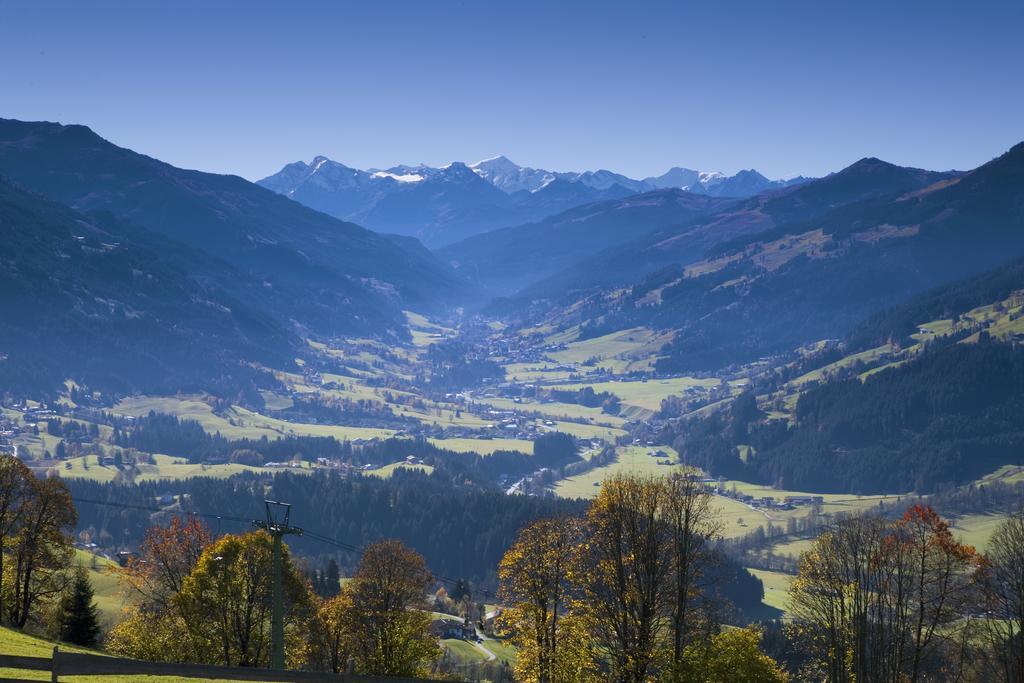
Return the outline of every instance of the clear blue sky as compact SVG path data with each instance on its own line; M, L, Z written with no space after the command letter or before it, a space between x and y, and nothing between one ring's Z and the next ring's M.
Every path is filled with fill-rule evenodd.
M1024 1L832 1L572 2L564 0L275 3L233 2L53 2L0 0L0 117L85 123L110 140L179 165L259 179L291 161L321 154L358 167L475 160L503 153L522 164L565 170L605 167L638 177L662 172L674 164L730 172L753 166L770 176L826 174L866 155L934 169L974 167L1024 139Z

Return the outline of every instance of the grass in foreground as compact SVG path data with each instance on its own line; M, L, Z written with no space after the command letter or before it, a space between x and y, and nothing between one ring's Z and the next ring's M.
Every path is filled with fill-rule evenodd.
M5 655L36 657L51 657L54 645L58 645L62 651L77 653L103 655L102 652L64 643L57 643L5 627L0 627L0 654ZM227 679L208 679L173 676L132 675L128 676L61 676L59 680L74 683L214 683ZM51 673L46 671L31 671L19 669L0 668L0 678L12 678L26 680L51 681Z

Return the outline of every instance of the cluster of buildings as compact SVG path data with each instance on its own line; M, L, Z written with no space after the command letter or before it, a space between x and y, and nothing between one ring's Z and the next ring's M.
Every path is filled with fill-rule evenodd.
M30 406L26 404L14 403L9 408L22 414L22 418L20 426L16 421L7 418L0 414L0 455L17 455L16 438L23 434L31 431L37 427L38 422L50 419L57 414L45 404L39 404L35 406Z
M566 349L566 344L541 346L537 344L538 338L533 335L510 335L512 336L493 338L488 341L486 352L489 357L500 357L508 359L512 362L519 363L546 362L546 354L552 352Z
M755 508L781 510L791 510L804 506L819 506L824 504L824 497L819 495L789 495L780 499L773 496L764 496L756 497L752 495L740 492L735 489L726 489L722 479L704 478L702 481L705 485L713 490L715 494L733 499Z
M21 434L22 429L11 421L6 419L0 418L0 454L5 455L14 455L16 452L16 447L13 442L16 437Z

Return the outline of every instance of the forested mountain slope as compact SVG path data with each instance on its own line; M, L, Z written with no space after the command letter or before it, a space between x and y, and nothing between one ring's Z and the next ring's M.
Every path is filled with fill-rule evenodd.
M400 334L402 307L427 308L444 305L465 291L450 270L423 250L408 250L390 239L310 209L238 177L183 170L107 142L86 127L2 120L0 124L0 174L87 214L102 210L228 263L235 272L199 269L201 265L186 261L177 264L196 278L218 282L242 301L268 310L284 321L293 320L306 328L326 333Z
M292 363L294 340L283 327L262 312L237 301L215 286L198 282L168 262L162 239L119 224L109 216L87 217L68 208L0 181L0 297L4 302L0 335L0 383L8 390L50 389L71 377L95 386L118 391L200 389L215 390L227 383L240 387L251 381L245 361L285 367ZM183 260L202 257L183 249L178 254Z
M927 289L990 269L1024 252L1024 145L1018 145L1001 157L966 174L933 174L865 160L845 171L759 201L783 205L774 213L789 222L761 219L768 229L738 235L707 248L699 259L692 259L695 238L712 234L702 225L657 243L654 234L645 239L646 246L624 247L616 257L589 263L594 278L618 278L616 263L636 250L663 255L676 263L630 284L605 285L589 296L561 296L575 305L558 319L562 325L582 324L584 337L641 325L678 332L657 366L664 371L708 369L780 352L813 340L841 337L867 316ZM837 196L853 198L849 203L831 206Z
M845 169L821 179L744 199L719 204L699 220L663 222L654 230L634 232L635 237L615 248L600 252L527 289L523 298L549 297L558 300L568 294L592 290L605 290L633 283L662 268L684 266L706 257L726 244L748 240L784 226L820 220L840 207L857 207L880 199L897 197L955 176L893 165L876 159L863 159Z
M1004 464L1021 464L1024 452L1024 347L985 339L975 344L943 344L905 363L868 376L829 382L808 390L798 400L792 427L778 420L752 421L749 414L718 415L696 424L675 442L685 461L723 475L747 481L757 481L793 490L866 493L916 491L924 494L946 485L962 485L992 472ZM753 447L755 453L742 460L736 447L740 443Z

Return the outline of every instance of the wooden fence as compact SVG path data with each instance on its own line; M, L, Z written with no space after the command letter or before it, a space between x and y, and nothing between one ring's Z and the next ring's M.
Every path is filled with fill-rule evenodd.
M280 671L257 668L216 666L212 665L160 663L90 654L66 653L55 646L52 658L0 655L0 668L50 672L52 683L58 683L60 676L106 676L149 675L245 681L261 681L283 683L414 683L427 680L418 678L367 676L299 671ZM38 680L0 677L0 683L39 683Z

